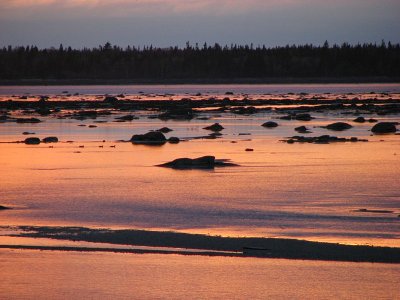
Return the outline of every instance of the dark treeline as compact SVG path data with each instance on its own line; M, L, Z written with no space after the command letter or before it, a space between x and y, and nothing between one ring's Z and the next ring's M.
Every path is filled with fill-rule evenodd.
M91 49L86 48L78 50L64 47L45 49L39 49L35 46L21 47L5 47L0 50L0 79L5 80L35 79L56 80L75 80L79 79L98 80L112 79L135 80L171 80L175 79L196 80L255 78L338 78L342 77L364 78L371 77L400 78L400 45L390 43L353 45L347 44L330 46L327 42L321 46L306 45L269 48L262 46L247 45L243 46L232 45L223 47L217 44L210 46L206 44L202 46L187 44L185 48L128 47L124 49L107 43L103 46Z

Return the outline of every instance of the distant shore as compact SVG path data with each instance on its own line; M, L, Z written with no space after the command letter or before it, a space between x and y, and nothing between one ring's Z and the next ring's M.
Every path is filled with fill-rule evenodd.
M166 85L185 84L341 84L376 83L400 83L400 78L394 77L311 77L307 78L285 77L275 77L273 78L224 78L206 79L202 78L196 79L186 79L182 78L170 79L0 79L0 86L4 86L47 85L129 85L133 84L150 85L157 85L162 84Z
M212 236L208 235L142 230L120 230L94 229L79 227L49 227L21 226L16 228L22 232L16 236L39 238L50 238L54 239L125 245L160 247L181 248L196 250L207 250L188 253L184 251L152 251L125 249L101 248L96 249L79 247L26 246L10 245L2 245L0 248L77 251L104 251L111 252L175 254L225 256L251 257L317 260L363 262L400 263L400 248L365 246L359 246L317 242L291 239ZM231 253L217 253L220 251L233 252Z

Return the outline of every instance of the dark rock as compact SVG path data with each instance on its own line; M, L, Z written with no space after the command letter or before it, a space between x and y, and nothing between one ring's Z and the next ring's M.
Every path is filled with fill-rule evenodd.
M297 114L295 115L295 119L301 121L309 121L313 119L313 117L311 117L311 115L307 113L302 113L304 114Z
M294 136L287 139L288 140L282 140L285 142L291 144L296 143L294 142L301 143L305 143L322 144L326 144L338 142L368 142L368 140L362 139L358 139L357 137L345 138L340 138L335 136L325 135L320 135L322 136L314 137Z
M168 133L172 131L173 131L173 130L167 127L163 127L157 130L156 131L164 133Z
M40 144L40 142L41 142L39 138L35 137L29 137L31 138L26 138L24 141L25 144L34 145Z
M53 137L46 137L42 139L42 142L47 143L57 143L59 141L57 137L51 136Z
M309 129L307 127L303 126L298 126L300 127L296 127L294 130L300 133L310 133Z
M280 117L281 120L291 120L294 118L290 115L288 115Z
M367 121L370 123L376 123L379 121L377 120L372 118Z
M177 137L170 137L168 140L169 143L174 144L178 144L180 141L181 140Z
M235 166L235 164L224 162L226 161L220 161L216 160L214 156L205 156L194 159L186 158L180 158L164 164L158 165L159 166L163 167L167 167L175 169L212 169L217 166Z
M335 131L341 131L346 130L351 128L353 127L349 124L344 122L335 122L337 123L333 123L326 126L327 129Z
M21 134L26 135L32 135L36 133L32 132L24 132Z
M250 148L246 148L245 151L250 152L254 151L254 149Z
M104 102L108 103L112 103L113 104L118 102L119 100L115 97L110 96L106 96L103 101Z
M89 125L88 128L97 128L97 126L95 125Z
M12 208L9 207L5 207L7 206L0 205L0 210L7 210Z
M357 118L353 120L353 122L362 123L366 122L365 118L363 117L357 117Z
M378 134L392 133L396 132L396 128L395 123L391 122L381 122L374 125L371 130L373 133Z
M139 118L132 115L127 115L123 116L114 118L117 120L124 121L131 121L135 119L139 119Z
M176 109L171 109L166 112L159 115L158 116L159 119L164 120L170 120L168 119L177 120L190 120L194 118L195 116L195 114L191 108L178 108Z
M152 131L142 135L133 135L130 141L133 143L140 144L161 145L167 142L166 138L163 133L156 131Z
M213 123L215 124L202 128L204 129L213 131L217 132L222 130L225 128L218 123Z
M271 121L268 121L264 123L260 126L262 126L268 128L274 128L278 126L279 125L275 122Z
M18 123L38 123L42 121L36 118L17 118L16 121Z
M249 107L242 107L232 108L231 111L232 113L237 114L244 115L253 114L257 112L257 108L256 108L252 106L247 106Z

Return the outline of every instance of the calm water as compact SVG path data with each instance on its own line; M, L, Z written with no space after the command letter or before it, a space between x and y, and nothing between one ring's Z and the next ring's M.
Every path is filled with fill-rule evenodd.
M400 180L400 135L370 136L371 123L353 124L354 116L333 112L312 112L316 119L308 123L278 120L280 126L270 130L259 126L266 120L275 120L281 115L273 111L244 116L229 114L205 113L211 120L173 121L166 122L146 118L152 112L134 111L140 119L124 123L113 122L114 118L128 112L97 118L105 123L38 116L45 122L34 124L0 123L0 204L14 208L0 212L0 225L64 225L118 228L156 229L240 236L284 237L355 244L386 245L400 247ZM104 253L51 252L23 250L0 250L0 299L70 299L78 297L84 299L392 299L399 298L400 269L397 265L241 258L163 255L136 255ZM247 93L250 99L269 93L282 98L295 96L286 93L310 93L309 97L329 92L328 98L345 97L399 98L400 85L353 85L271 85L87 86L5 87L0 87L0 101L27 93L34 97L45 94L57 100L67 97L63 91L81 94L73 99L97 100L96 95L124 93L146 100L162 94L160 99L177 99L199 93L220 97L230 90L240 99ZM184 138L202 136L210 133L201 128L218 121L225 127L221 140L195 140L155 147L116 142L130 139L131 135L167 126L175 130L166 135ZM181 157L196 157L210 155L231 160L241 166L208 171L177 171L154 166ZM341 143L325 145L281 143L280 139L297 134L293 128L304 124L314 132L310 135L334 134L343 137L355 136L369 139L368 143ZM35 132L36 137L57 136L61 140L51 148L47 145L30 146L11 142L25 140L24 131ZM350 122L355 127L345 132L333 133L318 127L336 121ZM24 244L49 245L70 245L75 242L24 239ZM382 121L400 121L399 115L365 115ZM0 236L0 244L22 243L18 239ZM391 213L358 212L359 209L387 210ZM11 116L23 116L19 110Z
M89 86L0 86L0 95L19 95L28 93L37 95L58 94L67 91L70 93L77 93L89 95L108 94L117 94L121 93L128 94L136 94L142 92L146 94L195 94L200 93L221 95L227 92L232 92L236 94L264 94L305 93L367 93L371 92L384 93L400 93L400 84L260 84L248 85L244 84L196 85L111 85Z
M44 144L33 146L11 143L0 143L0 205L8 205L15 209L1 212L0 225L65 225L122 228L162 229L239 236L285 237L348 243L400 246L400 193L398 188L400 164L400 135L370 136L371 123L358 124L350 122L355 116L342 115L339 111L314 113L315 119L309 123L279 120L280 127L271 130L259 126L266 121L280 116L272 111L249 116L209 113L210 120L174 121L167 122L147 118L148 112L134 112L140 119L125 123L112 122L121 112L97 119L107 123L96 123L92 120L80 121L53 117L40 117L44 122L37 124L0 123L0 142L11 142L26 139L21 133L25 131L35 132L37 137L58 136L61 141L52 148ZM167 126L174 130L168 135L184 138L209 134L202 127L219 121L225 128L223 138L215 140L193 140L175 145L167 144L161 147L153 147L115 142L130 139L131 135ZM203 155L213 155L238 163L241 167L217 169L210 171L177 171L154 166L181 157L197 157ZM346 137L356 136L370 139L369 143L342 143L326 145L302 144L289 145L278 140L296 134L293 128L305 124L313 130L312 135L333 134ZM228 86L230 90L245 92L247 88L256 93L269 88L286 90L295 89L306 91L325 90L358 92L362 89L380 91L397 89L400 85L301 85L275 86ZM214 90L219 92L228 90L226 86L140 86L146 88L175 89L174 92ZM20 94L24 91L43 93L75 89L70 87L52 87L3 87L8 93ZM353 129L340 133L333 133L318 127L336 121L345 121L354 124ZM111 93L123 87L80 87L80 92ZM381 116L369 115L382 121L400 121L397 115ZM360 209L389 210L393 213L376 213L356 212ZM80 127L86 125L96 124L96 128ZM245 148L253 148L254 152L246 152Z
M398 265L359 263L326 262L240 258L189 257L172 255L138 255L99 253L78 253L0 250L0 299L75 299L78 294L80 299L398 299L400 295L399 287L400 269Z

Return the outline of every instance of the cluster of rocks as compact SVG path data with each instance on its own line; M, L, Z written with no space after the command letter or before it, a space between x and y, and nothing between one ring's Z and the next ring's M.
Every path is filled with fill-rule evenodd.
M323 136L313 137L297 136L293 136L285 140L281 140L289 144L298 143L305 143L322 144L326 144L338 142L365 142L369 141L365 139L360 139L356 137L346 138L342 138L334 136L326 135L321 135Z
M306 121L310 121L315 118L313 117L307 113L293 113L280 117L281 120L291 120Z
M46 137L41 140L39 138L35 137L30 137L25 139L24 142L25 144L30 145L37 145L41 143L41 142L46 143L57 143L59 141L57 137L53 136L49 137Z
M156 166L172 168L175 169L213 169L216 167L233 166L237 166L236 164L227 162L224 160L217 160L216 161L215 156L205 156L193 159L189 158L180 158L173 160L173 161L158 165Z

